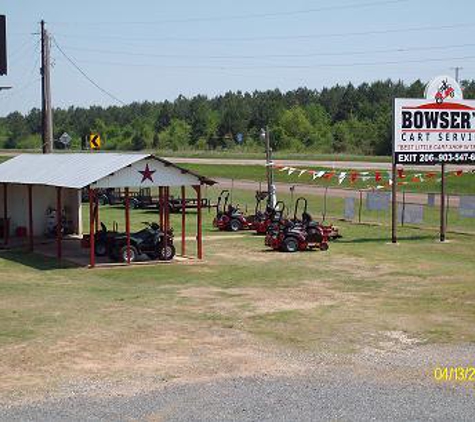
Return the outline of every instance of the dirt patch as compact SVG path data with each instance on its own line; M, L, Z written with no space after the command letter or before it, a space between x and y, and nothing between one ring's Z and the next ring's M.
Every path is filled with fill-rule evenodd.
M182 289L179 293L180 297L206 302L206 307L209 311L213 311L231 315L238 313L243 317L247 317L260 314L291 310L301 310L312 309L319 306L329 306L341 301L348 303L357 299L351 294L333 291L321 283L303 281L296 287L276 288L236 288L222 289L207 287L190 288Z

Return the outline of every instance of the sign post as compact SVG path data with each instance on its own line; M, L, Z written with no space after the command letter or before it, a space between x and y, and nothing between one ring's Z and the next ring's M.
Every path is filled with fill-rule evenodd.
M394 99L394 106L393 181L393 214L396 206L395 201L396 165L441 165L441 204L440 241L445 241L446 234L445 199L446 194L445 177L445 164L475 164L475 100L463 100L462 91L458 83L452 78L448 76L442 76L436 78L427 85L424 99ZM393 226L393 243L395 240L395 230Z

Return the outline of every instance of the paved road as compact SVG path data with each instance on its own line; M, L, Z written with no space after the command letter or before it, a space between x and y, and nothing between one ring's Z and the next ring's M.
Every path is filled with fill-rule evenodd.
M391 170L391 163L374 162L352 161L324 161L288 160L274 160L276 165L299 167L320 167L340 169L352 169L361 170L365 169L384 170ZM202 164L221 165L225 164L234 165L265 165L265 160L253 159L237 159L215 158L195 158L173 157L169 157L164 159L166 159L177 164L189 163L190 164ZM439 171L441 166L404 166L406 170L435 171ZM446 165L448 171L461 168L462 166L452 165ZM466 164L463 168L469 170L475 170L475 166Z
M434 383L429 386L424 384L407 384L361 378L339 371L325 377L312 376L293 378L263 376L243 377L180 385L174 384L149 392L129 397L120 396L108 397L95 396L91 397L81 396L49 401L9 408L0 409L0 419L7 421L127 421L131 420L170 421L298 421L335 420L437 420L444 421L453 420L462 421L474 419L474 392L470 388L459 386L455 388Z

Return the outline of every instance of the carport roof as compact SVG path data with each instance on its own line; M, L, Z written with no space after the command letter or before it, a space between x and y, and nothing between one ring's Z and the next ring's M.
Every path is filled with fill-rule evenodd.
M41 185L79 189L86 187L126 167L145 159L154 159L163 163L168 167L172 167L180 170L182 174L187 174L196 178L196 184L202 183L211 185L215 182L158 157L149 154L115 153L54 153L50 154L22 154L0 164L0 183Z

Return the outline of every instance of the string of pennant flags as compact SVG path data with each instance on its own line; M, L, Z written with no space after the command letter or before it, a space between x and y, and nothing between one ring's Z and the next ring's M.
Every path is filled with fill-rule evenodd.
M298 178L305 175L310 177L314 180L327 180L325 181L336 180L340 186L346 180L353 184L357 182L372 182L379 183L374 187L377 189L389 188L393 184L391 171L381 171L377 170L369 171L360 171L356 170L348 171L322 170L312 170L293 167L288 166L274 165L274 168L281 172L285 172L289 175L296 174ZM431 171L412 174L406 174L401 167L397 171L397 185L406 185L410 183L421 183L429 181L441 182L440 174ZM475 170L458 170L445 173L447 176L460 177L468 173L475 174Z

